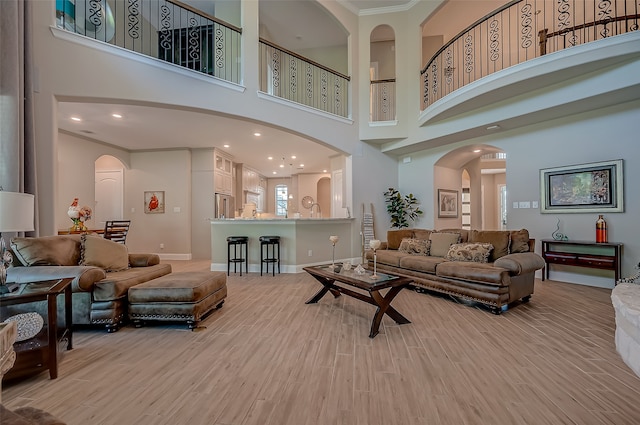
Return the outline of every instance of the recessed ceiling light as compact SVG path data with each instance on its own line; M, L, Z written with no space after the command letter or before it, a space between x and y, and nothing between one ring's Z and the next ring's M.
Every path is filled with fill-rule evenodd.
M481 149L477 149L473 150L474 153L478 153L481 152Z
M254 136L258 137L262 135L260 134L262 133L256 132L255 131Z
M275 171L271 172L275 175L278 173Z
M228 148L231 146L228 144L224 144L223 146L224 148Z
M485 128L488 130L493 130L500 129L500 126L498 125L492 125Z
M291 159L296 159L296 157L297 156L293 155L292 154Z
M304 164L302 163L298 166L302 168L303 166L304 168Z
M111 116L115 118L120 119L122 118L122 115L115 113L114 112Z
M280 168L284 168L284 164L280 164L279 166Z
M269 155L268 160L273 160L273 158L274 157L270 156Z
M327 173L327 170L325 169L321 172L326 173Z
M82 120L81 118L77 117L71 117L71 120L78 122L81 122Z

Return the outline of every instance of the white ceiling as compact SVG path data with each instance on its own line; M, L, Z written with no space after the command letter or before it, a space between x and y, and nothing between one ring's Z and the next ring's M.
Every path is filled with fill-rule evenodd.
M189 111L120 104L106 104L67 102L59 102L58 127L64 132L116 146L131 151L185 148L221 148L234 157L235 162L244 163L256 169L266 177L287 176L291 173L320 173L330 168L330 157L338 152L303 138L272 127L226 117ZM269 29L269 40L293 50L318 47L317 41L321 40L324 46L346 43L347 35L339 31L327 30L337 28L334 18L321 9L317 2L312 0L283 1L279 0L265 0L264 5L269 4L260 10L261 25ZM337 0L356 13L366 13L366 9L407 6L417 0ZM294 18L297 16L314 16L313 20ZM113 119L113 112L122 115L122 119ZM81 118L80 122L71 121L72 115ZM260 132L263 136L255 137L254 132ZM223 148L223 144L230 144L229 148ZM280 22L289 22L285 27ZM275 158L269 162L268 156ZM285 168L278 167L284 163Z

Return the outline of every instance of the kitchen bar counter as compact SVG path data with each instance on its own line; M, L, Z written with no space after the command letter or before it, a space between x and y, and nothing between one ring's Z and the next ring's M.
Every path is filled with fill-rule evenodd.
M260 236L280 236L281 262L281 273L301 273L303 267L331 262L332 256L332 245L328 237L336 234L340 239L335 248L335 256L336 262L348 259L353 261L359 259L359 241L354 241L353 237L356 224L356 218L263 218L249 219L238 218L234 219L211 219L212 257L211 271L227 271L227 248L226 237L231 236L249 236L248 252L249 266L249 272L260 272Z

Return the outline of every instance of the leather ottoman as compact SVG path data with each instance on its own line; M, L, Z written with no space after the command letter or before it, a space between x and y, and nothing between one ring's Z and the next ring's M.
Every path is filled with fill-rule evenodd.
M136 327L142 326L145 321L186 321L190 329L194 329L203 317L213 310L221 307L227 295L226 276L224 272L178 272L169 274L132 287L128 291L129 311L128 315Z

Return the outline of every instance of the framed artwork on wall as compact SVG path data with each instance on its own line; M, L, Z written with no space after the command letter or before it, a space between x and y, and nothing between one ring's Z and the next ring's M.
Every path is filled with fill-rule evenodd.
M624 212L623 192L623 159L615 160L544 169L540 169L541 207L541 213L584 213L607 212Z
M145 213L165 213L165 191L144 191L144 207Z
M438 189L438 218L458 218L458 191L454 190Z

